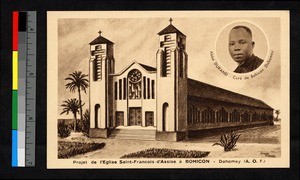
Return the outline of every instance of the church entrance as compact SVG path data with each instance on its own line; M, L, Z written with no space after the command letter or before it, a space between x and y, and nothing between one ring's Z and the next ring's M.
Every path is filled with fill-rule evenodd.
M142 108L140 107L131 107L133 108L129 108L129 126L141 126L142 124Z

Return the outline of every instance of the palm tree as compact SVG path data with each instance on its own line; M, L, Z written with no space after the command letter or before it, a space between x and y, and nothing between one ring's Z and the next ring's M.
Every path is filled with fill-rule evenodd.
M80 107L79 101L75 98L71 98L73 99L68 99L67 101L63 101L64 104L60 105L63 107L63 112L62 110L61 115L65 113L68 115L70 111L73 113L74 119L74 132L76 132L77 117L77 113L78 113L81 106Z
M85 78L89 76L85 74L84 74L80 71L76 71L72 73L64 80L70 81L72 81L66 84L66 88L70 90L72 92L78 91L79 98L79 102L80 108L79 106L80 112L80 120L84 119L83 118L82 107L81 94L81 90L83 90L86 94L86 89L87 89L89 85L88 84L89 80Z

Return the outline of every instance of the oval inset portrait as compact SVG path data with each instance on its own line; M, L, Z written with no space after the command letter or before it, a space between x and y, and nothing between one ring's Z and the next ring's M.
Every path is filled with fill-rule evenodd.
M263 30L256 25L250 22L246 21L236 21L224 27L220 32L217 38L216 43L216 50L217 56L219 60L223 67L230 71L234 73L243 74L249 73L258 69L263 63L263 61L267 58L269 45L268 44L268 40Z

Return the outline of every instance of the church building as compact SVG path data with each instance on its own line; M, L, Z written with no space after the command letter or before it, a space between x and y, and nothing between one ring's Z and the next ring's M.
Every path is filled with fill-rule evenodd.
M123 131L123 139L137 139L144 136L149 140L178 141L189 138L189 134L205 129L210 129L251 124L267 124L272 122L273 116L273 109L262 101L188 78L188 56L186 46L186 35L173 26L170 19L170 24L158 33L159 43L159 47L156 54L156 68L134 61L120 72L115 72L115 63L120 63L121 60L114 60L114 43L102 36L100 31L98 37L90 42L89 78L90 88L89 106L90 112L90 138L107 138L122 137Z

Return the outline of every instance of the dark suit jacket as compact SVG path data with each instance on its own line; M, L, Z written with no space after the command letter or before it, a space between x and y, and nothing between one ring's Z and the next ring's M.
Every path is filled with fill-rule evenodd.
M246 60L243 64L239 65L234 71L236 73L245 73L250 72L258 68L263 62L263 60L262 59L258 57L253 54L252 55L252 56Z

